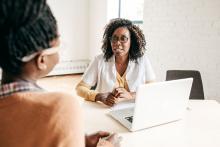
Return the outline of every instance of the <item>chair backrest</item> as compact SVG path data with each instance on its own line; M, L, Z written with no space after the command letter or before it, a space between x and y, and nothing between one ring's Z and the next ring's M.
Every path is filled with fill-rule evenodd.
M204 99L204 94L202 80L200 72L195 70L168 70L166 74L166 79L167 81L170 80L180 79L192 77L193 78L193 82L190 94L190 99Z

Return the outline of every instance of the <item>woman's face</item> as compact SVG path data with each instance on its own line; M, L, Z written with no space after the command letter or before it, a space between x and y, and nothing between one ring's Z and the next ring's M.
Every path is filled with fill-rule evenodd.
M115 56L121 56L119 57L126 56L129 54L130 44L131 44L130 37L130 33L128 29L124 27L120 27L116 29L113 33L111 39L110 38L112 50Z

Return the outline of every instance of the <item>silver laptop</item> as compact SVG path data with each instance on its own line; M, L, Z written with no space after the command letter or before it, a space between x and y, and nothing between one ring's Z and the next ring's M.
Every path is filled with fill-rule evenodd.
M158 82L147 84L140 85L137 90L136 94L136 98L135 102L134 107L130 108L125 108L123 109L110 111L109 114L111 116L131 131L135 131L156 126L176 121L182 119L186 110L188 103L190 93L193 79L188 77L187 79L183 79L168 81Z

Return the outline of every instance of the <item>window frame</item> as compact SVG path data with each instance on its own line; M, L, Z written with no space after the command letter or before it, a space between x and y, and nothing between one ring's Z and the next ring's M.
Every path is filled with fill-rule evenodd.
M122 0L118 0L118 18L121 18L122 5L122 1L121 3ZM131 20L134 24L139 25L143 25L143 20Z

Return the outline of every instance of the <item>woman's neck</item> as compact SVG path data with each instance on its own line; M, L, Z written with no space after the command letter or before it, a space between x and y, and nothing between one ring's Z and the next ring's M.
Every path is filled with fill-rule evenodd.
M122 57L115 57L115 64L117 72L121 75L119 76L123 76L127 68L129 60L128 56L122 56L124 57L120 56Z
M36 80L30 76L24 75L26 76L22 75L14 75L4 71L2 73L2 77L1 84L5 84L15 82L25 81L27 82L36 83Z
M124 56L122 56L118 57L120 56L115 56L115 60L116 64L121 64L119 65L126 64L127 64L129 60L128 55Z

